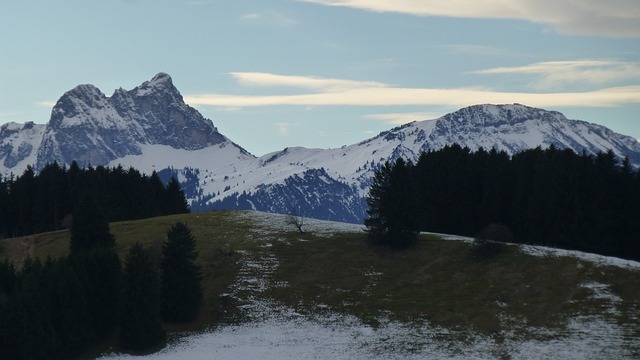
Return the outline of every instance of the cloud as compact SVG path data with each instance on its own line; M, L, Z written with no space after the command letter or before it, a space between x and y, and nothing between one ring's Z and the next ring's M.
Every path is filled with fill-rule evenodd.
M396 0L392 1L384 0L298 0L298 1L336 7L346 7L382 13L389 12L407 14L418 16L435 16L465 18L492 19L515 19L552 25L559 33L574 35L592 35L622 37L640 37L640 2L636 0L612 0L608 1L596 0L498 0L488 1L466 0Z
M535 83L535 87L545 89L566 84L603 84L618 81L640 79L640 67L633 63L612 61L592 60L579 60L577 61L565 61L541 62L523 66L515 67L501 67L477 71L473 72L479 74L528 74L541 76L539 80Z
M324 91L342 91L350 89L369 88L375 88L386 87L387 85L382 83L369 81L360 81L337 79L330 79L308 76L297 76L281 75L269 73L251 72L232 72L231 75L244 85L266 87L290 87Z
M187 1L186 4L189 5L199 6L200 5L206 5L210 4L214 2L213 0L194 0L190 1ZM128 1L132 1L134 0L130 0Z
M261 18L261 15L256 13L248 13L243 15L240 17L242 20L253 21L251 20L256 20Z
M509 54L505 49L497 47L488 46L473 44L450 44L439 46L449 52L454 54L471 55L494 56L504 56Z
M394 125L400 125L412 122L417 121L428 119L434 119L440 117L429 114L420 112L418 113L396 113L376 114L366 115L365 117L366 119L381 120Z
M56 105L56 101L40 101L42 102L37 102L36 105L41 107L52 108Z
M285 137L289 135L290 129L290 124L285 122L279 122L274 124L277 130L277 133L281 136Z
M298 22L294 19L290 17L279 12L273 11L266 11L259 13L248 13L240 16L240 20L257 23L262 23L275 26L282 27L291 27L297 25Z
M285 95L249 95L205 94L185 96L185 100L192 105L227 107L235 108L290 105L299 106L430 106L434 105L463 107L473 104L490 103L494 104L513 103L523 103L531 106L548 107L605 107L633 103L640 104L640 85L603 88L598 90L582 92L548 92L544 93L524 92L503 92L480 88L409 88L397 87L377 82L331 79L303 76L292 76L263 73L232 73L241 84L257 86L284 86L309 89L316 92L303 94Z

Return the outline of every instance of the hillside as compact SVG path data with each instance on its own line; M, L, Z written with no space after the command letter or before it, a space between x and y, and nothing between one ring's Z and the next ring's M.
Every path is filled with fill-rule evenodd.
M640 264L607 257L535 247L506 246L497 256L483 256L467 239L424 233L415 249L394 254L382 253L366 247L361 226L306 219L303 235L288 223L285 216L253 212L214 212L171 216L135 221L112 223L111 229L117 240L117 249L122 257L134 241L140 241L147 247L158 250L168 228L177 221L187 222L197 239L204 273L205 307L196 323L173 329L175 340L186 334L182 331L205 331L199 336L183 338L157 356L192 356L243 357L248 358L257 351L266 359L282 358L284 354L298 358L366 358L385 355L396 358L423 358L427 355L452 358L539 359L637 358L640 354L640 286L637 281L640 271ZM68 233L62 231L0 241L0 258L9 258L18 263L27 255L40 257L65 255L68 244ZM109 341L96 352L109 351Z

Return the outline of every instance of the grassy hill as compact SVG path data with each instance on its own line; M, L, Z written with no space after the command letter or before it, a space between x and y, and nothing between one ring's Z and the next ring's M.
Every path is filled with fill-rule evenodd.
M304 316L331 312L352 315L375 329L382 320L431 325L444 330L457 341L464 341L471 334L481 334L497 344L514 340L541 341L572 335L574 322L596 319L621 331L620 345L626 347L625 353L640 357L640 268L602 263L586 257L534 255L518 246L505 245L486 253L469 241L452 241L436 235L423 235L414 249L393 254L366 247L363 230L353 225L307 220L302 234L283 216L250 212L214 212L170 216L110 224L122 259L130 246L137 241L159 254L168 229L178 221L186 222L198 241L199 262L204 272L205 303L198 321L170 329L175 333L204 330L217 324L242 322L261 306L283 306ZM69 232L60 231L20 238L0 240L0 259L7 258L19 265L28 256L42 258L64 256L68 250Z

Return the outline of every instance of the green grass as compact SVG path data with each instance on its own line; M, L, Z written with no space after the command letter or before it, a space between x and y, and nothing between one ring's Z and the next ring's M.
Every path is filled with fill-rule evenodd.
M332 311L351 314L374 326L383 318L407 322L428 322L433 325L458 331L479 333L497 337L507 329L524 338L534 336L531 329L542 328L562 329L569 318L579 315L598 314L610 318L630 331L630 336L640 336L640 271L610 267L603 267L569 257L538 257L525 254L516 246L507 246L493 256L478 256L477 250L470 243L443 240L435 236L422 236L414 249L394 253L369 248L364 241L365 233L345 233L329 236L311 233L301 234L294 228L284 231L269 230L236 212L212 212L154 218L144 220L113 223L110 228L116 238L117 250L122 258L136 240L158 254L167 231L176 221L184 221L198 241L199 263L203 267L205 301L202 313L194 323L170 327L171 332L198 331L230 319L237 320L238 313L233 311L233 301L220 295L231 291L232 285L238 281L243 258L274 256L278 265L267 277L270 285L259 295L268 300L291 307L302 313ZM19 265L25 256L46 258L66 255L69 233L60 231L27 237L0 240L0 258L7 258ZM605 301L594 296L583 284L596 282L607 285L610 292L620 298L615 314L604 311Z

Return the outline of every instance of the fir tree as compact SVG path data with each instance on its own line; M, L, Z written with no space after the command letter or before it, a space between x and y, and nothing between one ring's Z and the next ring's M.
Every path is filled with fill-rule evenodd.
M413 195L414 191L410 173L412 167L411 163L407 164L402 158L398 158L392 167L387 161L375 174L367 200L369 206L368 213L369 217L364 221L367 228L369 242L374 245L378 245L398 249L406 248L412 245L416 239L417 233L416 229L417 223L414 213L415 209Z
M130 249L125 261L124 278L120 317L120 344L123 349L138 351L151 348L163 341L165 333L162 328L160 312L160 290L156 272L147 254L139 243L135 243Z
M183 190L182 190L178 181L174 176L169 181L166 188L166 197L165 214L174 214L189 213L189 207L184 194Z
M111 248L115 245L115 241L109 230L109 224L101 209L90 194L86 194L80 201L74 212L71 233L70 251L73 254L90 251L99 247Z
M368 216L364 223L367 229L368 240L371 244L378 245L384 242L388 232L388 210L389 195L391 184L391 166L387 161L375 172L368 195L366 199L368 206L367 212Z
M161 270L162 274L161 289L162 298L161 305L163 319L172 322L185 322L193 320L197 316L202 300L202 289L201 284L202 274L199 266L195 264L198 253L196 249L196 242L189 228L183 222L178 222L168 231L167 240L163 245L162 251Z

